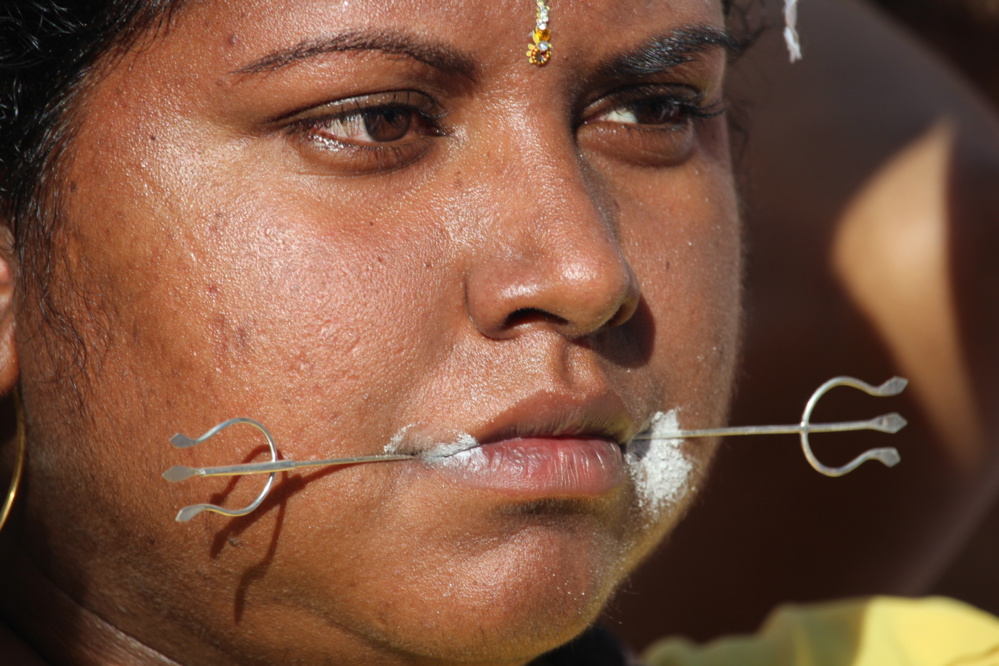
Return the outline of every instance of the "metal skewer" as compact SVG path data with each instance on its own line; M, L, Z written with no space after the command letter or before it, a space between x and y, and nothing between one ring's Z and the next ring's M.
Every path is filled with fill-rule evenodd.
M195 476L202 477L213 477L263 474L290 471L303 468L330 466L344 466L356 464L409 460L421 457L417 454L382 454L349 458L320 459L304 461L284 460L211 467L194 468L180 465L172 467L161 476L167 480L173 482L179 482Z
M809 434L869 430L895 434L908 424L898 413L885 414L870 420L814 424L810 422L812 413L819 399L832 388L842 386L855 388L877 397L897 396L907 386L907 380L896 377L876 387L853 377L836 377L826 382L813 393L806 406L800 424L732 427L673 431L654 435L640 433L633 440L685 439L689 438L755 435L796 434L800 437L804 455L813 468L826 476L837 477L849 473L868 460L877 460L891 468L901 460L896 448L870 449L842 467L829 467L820 462L812 452L809 440ZM252 503L241 509L228 509L214 504L200 504L184 507L177 515L176 520L184 523L205 510L233 517L246 515L259 507L270 491L277 473L305 468L362 464L420 459L428 459L420 453L404 454L382 454L343 458L320 459L303 461L279 460L276 444L268 430L256 420L239 417L220 423L198 438L193 439L181 434L174 435L170 441L176 448L189 448L201 443L234 424L244 423L252 426L264 433L272 460L263 462L211 467L173 466L162 475L167 481L178 482L194 477L206 477L269 474L267 482L259 495ZM474 444L447 453L451 455L479 446Z
M897 413L886 414L869 420L820 424L811 423L811 416L818 401L831 389L838 386L855 388L877 397L888 397L900 394L909 383L905 378L895 377L878 386L874 386L855 378L842 376L831 379L823 384L813 393L806 406L800 423L795 425L745 426L695 430L679 430L655 436L637 435L635 440L666 439L681 439L701 437L782 434L796 434L800 436L803 453L813 469L827 476L836 477L845 475L869 460L876 460L891 468L900 462L900 453L894 447L872 449L858 456L850 462L840 467L830 467L820 462L812 451L809 439L809 434L866 430L873 430L891 434L895 434L907 425L907 421Z
M907 421L897 413L890 413L869 420L829 423L820 423L805 425L800 424L757 426L727 427L709 429L687 430L678 430L659 436L637 435L634 440L673 439L759 435L799 434L805 429L810 433L823 433L871 430L892 434L896 433L907 425Z

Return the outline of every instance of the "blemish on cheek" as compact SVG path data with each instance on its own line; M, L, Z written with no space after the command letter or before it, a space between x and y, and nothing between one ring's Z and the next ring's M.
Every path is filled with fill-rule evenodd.
M666 439L670 434L679 431L678 411L674 409L666 413L656 413L643 433L651 437L646 440L633 440L628 445L625 455L625 462L635 487L640 507L647 514L655 515L678 503L687 492L693 464L682 450L683 439Z
M237 326L235 330L236 338L236 343L237 349L244 351L250 346L250 334L245 326Z

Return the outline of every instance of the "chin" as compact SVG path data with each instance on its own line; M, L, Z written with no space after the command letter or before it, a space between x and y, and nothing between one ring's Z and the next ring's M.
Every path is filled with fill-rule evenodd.
M423 620L405 632L417 638L414 642L402 640L394 647L422 654L436 661L473 661L488 664L522 664L571 640L594 622L615 589L639 557L637 538L622 542L619 534L594 530L591 517L567 515L563 506L556 512L549 506L530 506L532 521L477 554L454 563L444 580L432 582L432 589L438 590L435 598L423 597L425 606L413 615Z
M573 591L576 581L563 580L561 585L508 589L483 597L484 604L460 602L454 607L437 614L408 640L404 636L394 643L395 649L426 658L434 663L457 662L470 662L478 664L523 664L572 640L595 622L613 590L612 585L602 589L589 588L583 591Z

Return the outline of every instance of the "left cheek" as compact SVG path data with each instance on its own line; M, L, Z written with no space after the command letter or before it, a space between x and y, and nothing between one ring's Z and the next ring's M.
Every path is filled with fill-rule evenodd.
M303 206L306 196L286 207L261 199L254 206L232 213L231 227L242 230L237 245L254 248L252 253L237 253L221 258L228 274L239 275L241 280L232 282L216 307L232 312L232 320L249 322L247 349L233 351L222 363L232 371L252 376L273 393L272 402L321 414L368 413L379 404L402 404L425 369L420 365L448 348L447 333L440 329L442 297L433 286L443 259L438 248L414 232L407 237L393 232L377 211L332 210L321 202ZM363 225L341 222L341 218L366 221Z
M655 192L653 196L620 199L622 245L638 277L654 331L654 362L659 364L667 385L666 396L679 391L691 397L694 393L726 395L727 391L705 391L708 386L726 386L730 378L736 354L740 313L741 248L735 193L727 172L716 164L703 164L699 167L679 171L672 180L647 185L645 192ZM718 418L718 406L711 406L704 418ZM702 395L694 401L704 404L706 398Z

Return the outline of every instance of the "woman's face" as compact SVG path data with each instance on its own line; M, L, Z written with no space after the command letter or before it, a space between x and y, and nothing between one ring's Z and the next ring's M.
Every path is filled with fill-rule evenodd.
M144 39L100 75L79 106L71 155L60 177L63 204L52 289L89 351L78 374L65 368L74 348L56 326L23 327L18 349L35 447L28 505L65 557L52 576L114 625L176 658L226 654L269 661L396 658L517 663L566 641L591 622L617 582L677 520L712 450L705 443L688 443L658 466L623 456L626 443L660 411L687 427L717 426L724 419L737 335L740 247L721 90L725 60L719 4L702 0L559 2L551 8L552 60L537 68L525 56L536 14L534 1L269 1L189 2L154 36ZM479 452L444 463L398 462L286 474L263 508L243 520L204 514L186 525L172 522L177 508L210 500L239 507L260 491L262 477L168 484L159 475L172 464L215 465L263 459L254 430L231 431L192 450L176 451L167 442L176 431L194 436L235 415L259 419L273 432L283 457L298 460L379 453L390 443L414 452L470 434L484 444ZM668 487L649 493L646 473L663 476ZM79 394L83 413L59 409Z

